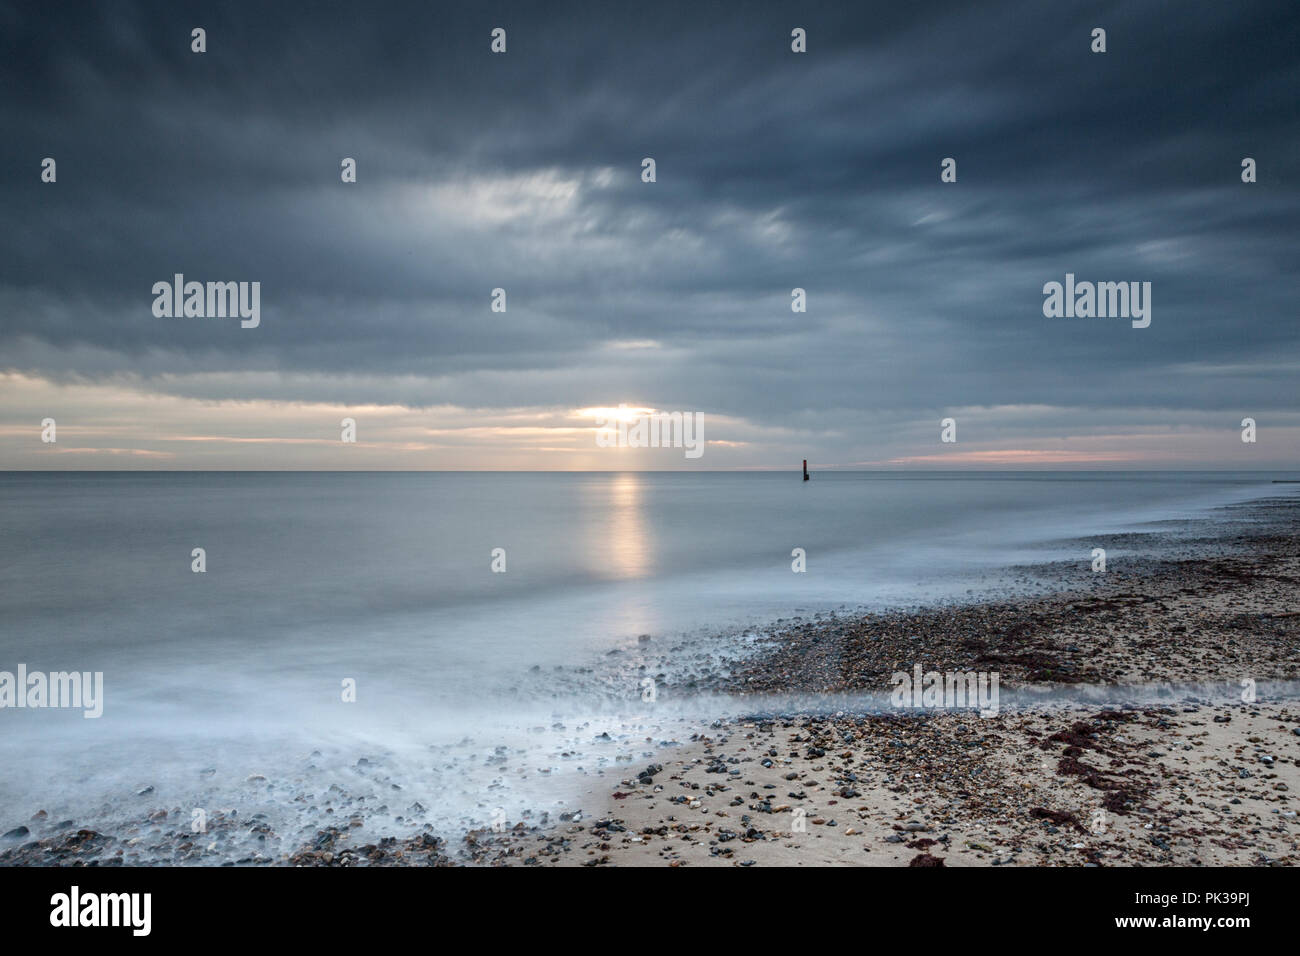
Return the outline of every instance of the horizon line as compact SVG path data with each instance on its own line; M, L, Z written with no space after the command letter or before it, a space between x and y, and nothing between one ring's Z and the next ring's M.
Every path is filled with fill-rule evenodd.
M98 474L113 473L136 474L235 473L266 474L550 474L769 474L801 474L801 466L786 468L762 466L716 469L529 469L477 468L398 468L380 469L298 468L98 468L0 468L0 474ZM1045 468L991 468L987 467L949 468L855 468L816 465L809 463L810 474L817 468L824 474L978 474L1070 473L1091 474L1117 473L1172 474L1200 473L1211 474L1257 474L1300 473L1300 466L1275 468L1236 468L1204 467L1174 468Z

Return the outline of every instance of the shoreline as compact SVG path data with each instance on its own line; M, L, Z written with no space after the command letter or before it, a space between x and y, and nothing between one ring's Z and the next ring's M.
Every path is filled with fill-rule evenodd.
M0 844L0 865L121 865L125 860L170 865L214 865L209 852L221 841L253 841L254 850L218 865L1048 865L1293 864L1299 861L1292 793L1300 784L1300 684L1279 701L1266 692L1300 680L1300 539L1300 498L1263 498L1244 507L1210 538L1116 559L1106 574L1080 574L1077 567L1031 566L1057 576L1059 591L884 613L831 613L777 622L751 647L691 689L720 706L715 718L646 717L654 733L680 731L682 742L645 736L642 762L587 769L581 808L557 815L539 809L501 832L483 828L452 836L426 826L414 835L361 840L356 816L323 809L313 838L275 834L259 817L213 814L210 835L194 837L179 809L155 809L111 835L32 817L31 830ZM890 710L890 675L919 666L927 672L994 671L1013 706L985 719L972 712ZM1241 677L1253 679L1262 696L1250 705L1237 699ZM1106 691L1107 700L1092 703L1058 699L1080 691ZM1122 546L1140 535L1098 536ZM1149 699L1161 688L1177 690L1168 700ZM792 828L801 809L803 832Z
M1087 581L1089 586L1040 597L801 623L769 635L762 651L715 687L737 695L887 693L894 672L998 670L1006 689L1110 687L1118 700L1150 693L1152 685L1187 688L1184 701L1033 707L982 717L973 712L793 713L717 720L709 731L590 802L586 818L549 829L518 826L506 834L477 831L466 836L467 862L479 865L1295 865L1300 859L1293 793L1300 791L1300 703L1293 692L1282 700L1239 698L1300 676L1300 554L1297 502L1268 498L1258 504L1280 520L1248 538L1251 553L1138 563L1137 571ZM1212 699L1199 689L1205 682L1225 688Z

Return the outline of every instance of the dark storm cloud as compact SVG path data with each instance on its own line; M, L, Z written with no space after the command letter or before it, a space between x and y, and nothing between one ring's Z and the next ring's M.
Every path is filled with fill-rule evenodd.
M1297 268L1297 13L1286 3L1124 4L663 5L187 5L5 6L0 11L3 105L0 324L6 367L53 377L142 373L159 389L211 398L337 400L330 377L352 373L347 400L497 407L615 403L624 397L802 427L820 415L889 410L920 417L949 406L1033 404L1110 408L1291 408L1300 368ZM1136 331L1125 321L1044 319L1041 286L1069 272L1082 279L1152 281L1153 325ZM180 271L195 280L260 280L263 325L153 317L150 287ZM290 387L237 376L250 370L305 374ZM359 183L339 183L341 157L358 159ZM58 159L58 184L38 182L42 157ZM808 289L809 313L790 313L790 288ZM789 52L791 27L808 29L808 54ZM1109 53L1089 52L1091 27L1107 28ZM509 53L489 53L489 31L508 29ZM1259 183L1240 183L1241 157L1259 161ZM488 312L489 291L508 290L509 313ZM207 29L208 53L189 53L189 30ZM940 184L939 161L957 158L958 183ZM639 182L641 157L657 159L658 183ZM659 347L610 352L610 340L654 341Z

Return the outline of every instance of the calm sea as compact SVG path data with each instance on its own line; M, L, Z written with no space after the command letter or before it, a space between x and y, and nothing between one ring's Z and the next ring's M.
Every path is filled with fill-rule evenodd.
M520 806L547 796L545 776L599 728L599 704L624 685L628 701L638 699L636 653L673 649L691 669L708 667L707 642L792 615L958 599L1017 563L1090 560L1085 538L1211 515L1214 507L1300 488L1269 481L1297 475L1203 473L821 473L805 484L791 473L26 473L0 473L0 670L104 672L104 717L88 721L77 712L0 710L0 831L19 825L38 809L109 828L144 800L183 808L199 802L267 809L328 785L364 758L442 820L479 820L496 804ZM206 572L191 571L195 548L205 551ZM793 550L802 548L807 571L792 571ZM494 758L526 752L516 768ZM354 682L356 701L343 701L346 680ZM284 827L312 824L306 817L280 820Z

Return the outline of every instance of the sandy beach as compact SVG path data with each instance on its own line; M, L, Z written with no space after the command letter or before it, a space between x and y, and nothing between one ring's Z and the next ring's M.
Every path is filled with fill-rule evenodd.
M699 738L645 778L628 777L589 816L551 832L477 833L466 839L475 863L538 865L875 865L879 866L1296 864L1297 829L1291 794L1300 782L1300 707L1257 705L1003 715L982 721L951 714L928 717L833 717L730 724Z
M1271 701L1265 687L1283 689L1300 674L1300 549L1287 528L1295 517L1293 501L1264 504L1282 527L1247 535L1248 547L1230 556L1168 561L1116 575L1096 575L1081 589L1038 600L801 625L771 634L767 649L728 680L733 692L841 692L888 689L890 674L921 664L928 671L999 671L1003 688L1106 686L1119 698L1155 697L1155 703L1094 706L1059 704L981 717L972 712L799 715L719 723L666 758L595 791L581 818L551 830L480 831L466 837L466 852L475 863L541 865L865 865L898 866L1060 865L1296 865L1300 835L1293 796L1300 785L1300 711L1289 690Z

